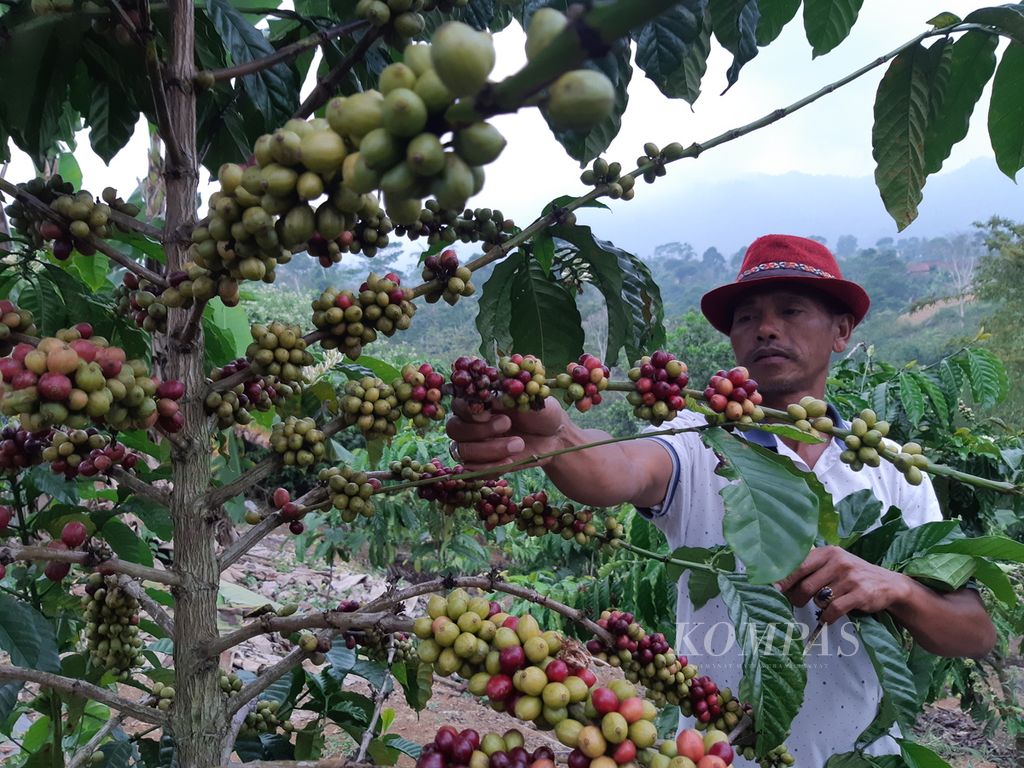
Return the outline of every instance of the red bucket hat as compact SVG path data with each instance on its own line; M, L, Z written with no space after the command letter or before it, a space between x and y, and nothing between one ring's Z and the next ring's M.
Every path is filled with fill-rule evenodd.
M734 282L711 290L702 297L701 309L714 328L725 334L730 332L734 307L741 296L753 288L762 288L769 281L773 284L796 284L806 286L839 302L854 315L855 323L860 323L868 310L871 301L862 287L844 279L833 254L819 242L801 237L774 234L760 237L751 244L745 254L739 273Z

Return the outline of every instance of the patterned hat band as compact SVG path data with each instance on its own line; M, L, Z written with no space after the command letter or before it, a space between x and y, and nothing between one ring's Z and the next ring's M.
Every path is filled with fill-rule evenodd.
M836 276L824 270L800 262L784 261L769 261L757 265L741 272L737 277L737 283L749 279L754 279L772 276L786 276L790 277L801 276L811 276L829 279L836 279ZM765 272L773 272L773 275L761 274Z

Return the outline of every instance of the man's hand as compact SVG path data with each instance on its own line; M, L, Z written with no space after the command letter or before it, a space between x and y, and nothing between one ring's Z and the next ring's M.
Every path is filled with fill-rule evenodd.
M821 614L821 621L831 624L849 612L857 610L870 614L880 612L905 599L910 587L906 576L872 564L836 546L825 546L813 549L802 564L789 576L776 584L794 606L803 607L825 586L831 587L834 598Z
M456 444L463 465L469 472L510 464L532 456L556 450L565 446L558 436L569 420L556 399L548 398L543 409L539 411L519 412L486 411L476 414L470 414L463 400L454 400L452 409L455 416L447 421L446 430L448 435Z

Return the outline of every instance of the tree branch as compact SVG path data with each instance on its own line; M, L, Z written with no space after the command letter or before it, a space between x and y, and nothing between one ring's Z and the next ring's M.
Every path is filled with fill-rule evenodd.
M375 706L371 719L364 732L356 758L356 762L364 762L374 734L374 730L380 717L383 706L393 689L393 681L391 673L396 648L393 636L389 640L389 648L386 662L384 679L380 688L375 691L374 696Z
M160 604L150 597L142 585L130 577L122 574L118 580L119 586L127 593L139 601L142 608L161 629L170 637L174 637L174 627L173 620Z
M122 229L135 232L156 241L161 241L164 233L159 229L146 222L130 216L112 207L111 206L108 216L109 220Z
M358 42L335 68L331 70L323 80L319 81L314 89L299 107L293 117L303 119L308 117L317 109L325 104L333 95L342 79L349 73L355 63L361 61L366 53L373 44L383 33L383 28L370 27L363 35Z
M296 647L276 663L265 670L256 678L228 699L226 705L227 716L232 716L247 703L256 697L298 664L311 655L300 648Z
M294 58L307 49L322 45L335 38L341 37L369 26L369 22L362 20L348 22L326 29L320 30L304 38L277 50L274 54L258 59L230 67L198 73L197 80L201 77L207 80L211 75L214 81L222 81L254 74L282 62Z
M237 539L222 552L219 558L219 568L222 572L229 567L267 535L284 522L276 511L269 511L262 521L248 529ZM315 488L295 501L300 504L316 503L327 498L326 490L322 488Z
M192 309L187 323L180 333L179 343L182 347L190 345L195 341L202 326L202 321L207 301L203 300L195 303Z
M168 505L168 494L142 480L132 473L116 466L110 468L107 473L110 477L136 494L146 497L164 506Z
M239 709L232 717L229 728L224 740L221 755L221 761L228 764L231 755L234 750L235 742L248 714L254 711L258 702L254 699Z
M141 721L166 727L169 723L169 716L159 709L148 707L139 702L126 699L106 689L81 680L32 669L3 665L0 669L0 680L6 680L36 683L43 686L93 700L125 713Z
M262 634L278 632L284 635L303 629L333 629L341 632L357 629L379 628L385 632L410 632L412 627L411 619L399 617L387 611L368 612L360 610L351 612L329 611L315 612L282 617L268 613L230 633L222 636L207 647L207 654L211 657L215 657L247 640Z
M152 271L116 250L101 238L91 235L87 238L75 238L90 244L113 261L156 285L165 286L166 282L164 277ZM40 215L53 221L66 230L70 223L68 219L55 211L48 205L30 193L3 179L0 179L0 190L9 194L21 201Z
M203 503L209 507L217 507L243 492L251 488L261 481L271 476L282 466L283 458L281 454L274 453L254 465L230 482L208 491Z
M127 717L125 713L121 713L106 721L89 741L78 750L74 754L66 764L65 768L82 768L108 735L122 724Z
M0 562L25 561L49 561L77 564L92 568L102 573L120 573L139 579L175 586L180 585L180 580L175 573L163 570L159 570L119 559L113 559L100 561L90 552L53 549L40 546L27 546L14 543L9 543L0 548Z
M145 55L145 61L147 76L154 102L157 126L157 131L164 142L170 162L170 168L179 173L184 169L191 167L182 152L181 146L173 131L166 90L156 43L153 39L146 44Z

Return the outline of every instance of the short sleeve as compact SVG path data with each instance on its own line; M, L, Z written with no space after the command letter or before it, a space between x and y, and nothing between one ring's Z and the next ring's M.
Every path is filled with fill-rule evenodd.
M695 433L687 433L651 436L650 440L656 442L668 452L673 466L671 479L667 487L665 496L660 503L648 508L637 508L638 512L647 519L655 521L669 513L677 504L683 475L693 465L697 452L703 450L703 445ZM658 432L666 429L702 426L706 424L704 417L689 411L684 411L675 419L656 427L648 426L642 432Z

